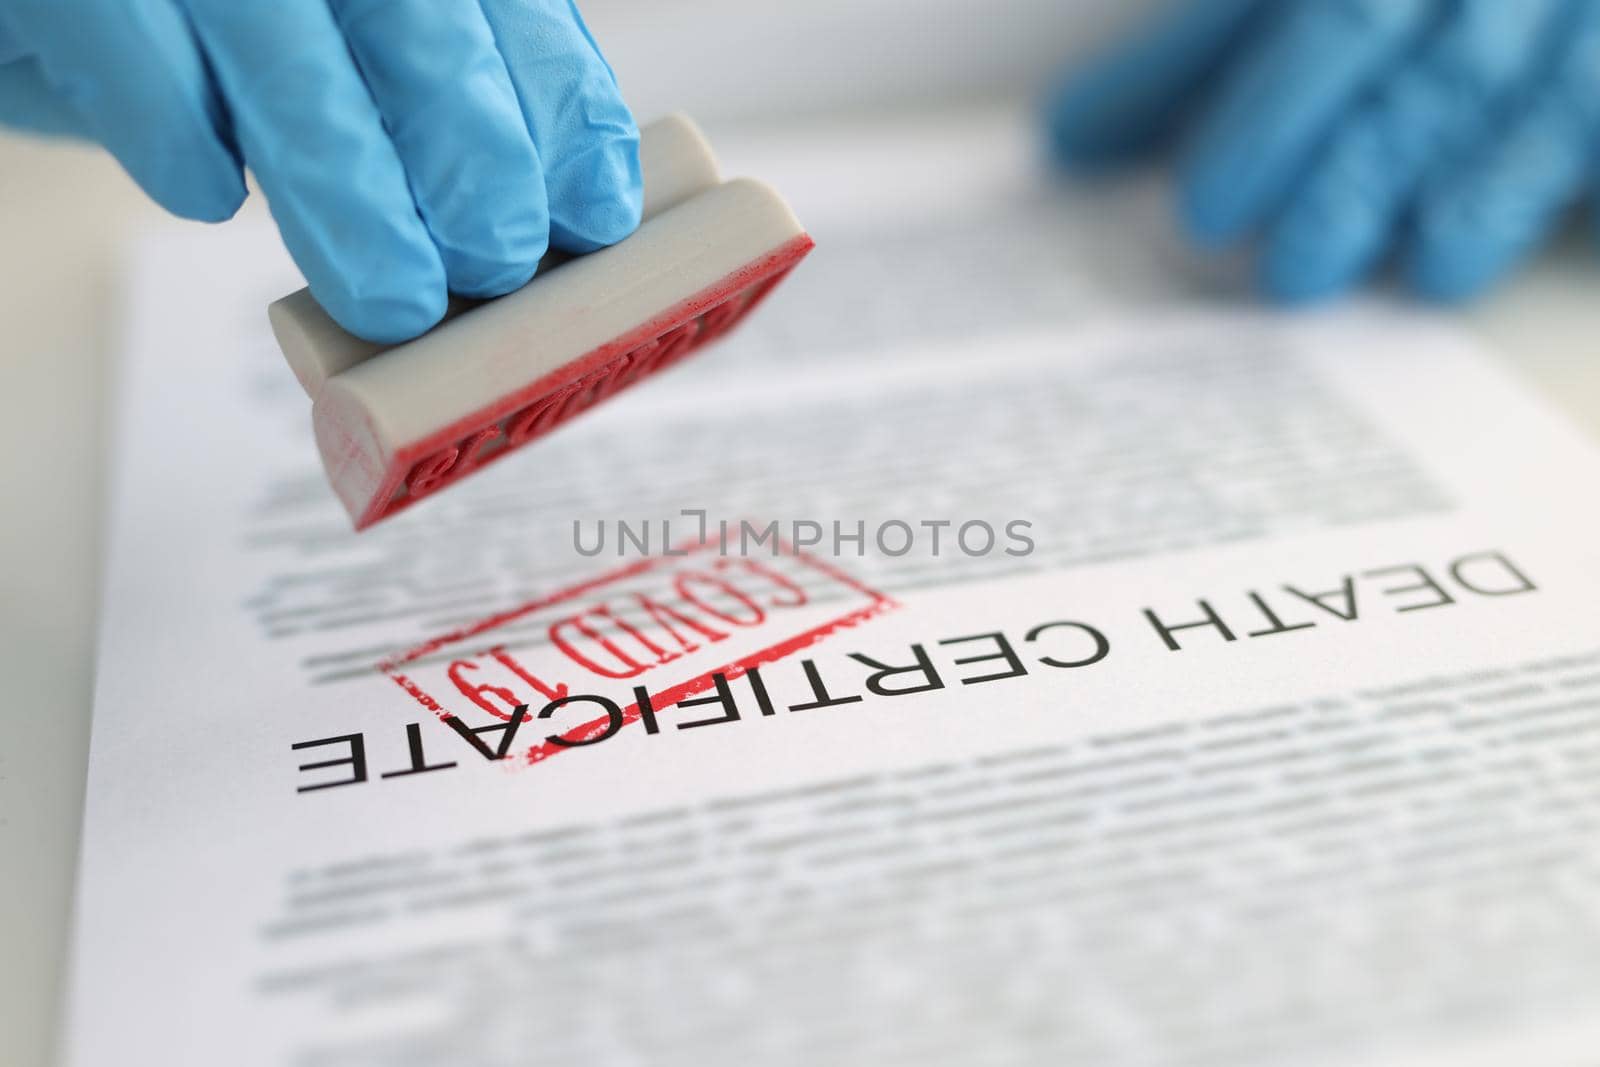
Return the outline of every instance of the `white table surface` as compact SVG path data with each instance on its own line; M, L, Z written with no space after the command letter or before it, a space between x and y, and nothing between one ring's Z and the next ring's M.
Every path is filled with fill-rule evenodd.
M113 341L120 251L139 230L175 225L142 198L116 166L94 149L0 137L0 483L0 1008L0 1065L31 1067L49 1062L68 930L89 721L105 462L108 345ZM1463 318L1554 402L1600 436L1600 268L1580 234L1490 302L1463 313Z

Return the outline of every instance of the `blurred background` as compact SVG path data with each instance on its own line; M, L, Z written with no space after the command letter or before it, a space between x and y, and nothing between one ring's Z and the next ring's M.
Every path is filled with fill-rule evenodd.
M107 428L124 250L141 235L178 225L145 200L110 158L94 147L0 135L0 517L0 715L0 1063L21 1067L46 1062L58 996L72 885L90 708ZM799 120L818 123L852 111L922 116L948 106L1033 101L1063 63L1079 55L1150 0L767 0L589 0L581 6L641 119L678 108L699 117L714 134ZM1592 338L1600 335L1600 275L1582 235L1575 233L1534 268L1462 317L1542 391L1586 426L1600 432L1600 358ZM247 216L265 213L258 196L244 208Z

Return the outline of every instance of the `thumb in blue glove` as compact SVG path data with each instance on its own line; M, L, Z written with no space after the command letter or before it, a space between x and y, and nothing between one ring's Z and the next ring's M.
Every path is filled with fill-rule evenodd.
M0 11L0 121L34 131L89 137L104 145L153 199L179 216L208 221L228 219L246 198L242 167L256 174L286 244L320 303L349 331L391 344L418 335L440 319L450 291L475 298L501 295L527 282L548 246L581 253L623 239L637 226L642 201L637 129L608 66L569 0L55 0L10 0Z
M1178 3L1067 80L1050 102L1050 126L1056 155L1072 168L1098 169L1146 158L1179 134L1184 141L1180 183L1183 221L1198 244L1219 245L1260 238L1260 283L1270 295L1286 301L1310 300L1340 292L1397 251L1416 290L1438 299L1468 298L1494 283L1536 248L1586 190L1600 157L1600 0L1188 0Z

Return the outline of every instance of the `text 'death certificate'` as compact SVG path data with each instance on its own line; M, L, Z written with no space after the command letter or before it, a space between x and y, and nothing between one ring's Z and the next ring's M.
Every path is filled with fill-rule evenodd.
M940 1064L1570 1063L1600 1039L1600 469L1592 446L1446 327L1376 307L1291 319L1207 306L1151 282L1136 314L1097 290L1102 225L1072 193L946 172L971 208L962 218L891 195L894 161L936 156L941 146L888 143L848 172L855 201L796 171L793 193L819 240L815 258L736 339L393 522L353 536L316 465L304 399L271 344L261 309L295 281L265 230L151 246L137 275L116 428L116 471L68 1030L73 1065Z

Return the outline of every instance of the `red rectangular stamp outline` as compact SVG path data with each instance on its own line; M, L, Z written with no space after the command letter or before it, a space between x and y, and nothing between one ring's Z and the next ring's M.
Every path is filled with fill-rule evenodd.
M708 540L681 545L670 554L649 556L430 639L381 661L376 668L423 707L445 721L459 718L439 699L426 691L412 676L411 664L459 645L468 656L488 654L489 646L469 646L500 628L540 612L567 605L576 605L624 581L647 577L717 547L717 542ZM807 649L841 630L849 629L899 606L893 599L858 580L837 566L805 553L778 538L775 555L782 555L864 599L865 603L690 678L649 692L651 702L661 708L711 690L718 674L731 681L752 670L779 661ZM619 729L607 715L568 729L561 735L568 743L558 745L543 739L525 750L516 761L528 766ZM637 701L621 708L623 728L642 717Z

